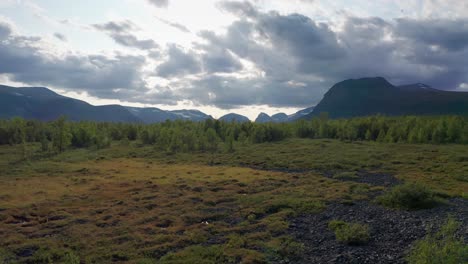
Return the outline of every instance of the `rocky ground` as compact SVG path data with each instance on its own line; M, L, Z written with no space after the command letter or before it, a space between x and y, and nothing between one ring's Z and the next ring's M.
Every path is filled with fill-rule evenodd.
M328 205L326 210L318 214L304 215L291 220L290 233L305 245L305 252L300 260L293 261L293 263L357 263L361 264L370 263L405 263L404 259L413 242L424 237L428 230L435 230L451 215L461 223L460 235L468 242L468 201L460 198L450 199L446 204L430 209L415 211L394 210L385 208L370 201L359 201L352 204L332 203ZM328 223L334 219L365 224L370 227L371 240L366 245L358 246L350 246L336 241L334 233L328 227ZM381 174L382 175L361 174L357 181L377 185L389 187L398 184L398 180L389 175Z

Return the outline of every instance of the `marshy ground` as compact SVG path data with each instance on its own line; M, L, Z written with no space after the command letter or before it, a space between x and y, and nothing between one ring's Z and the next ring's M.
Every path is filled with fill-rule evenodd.
M332 140L291 139L280 142L237 146L234 152L218 153L213 158L211 154L199 153L168 154L136 143L125 144L115 143L110 148L101 150L71 150L58 155L44 156L32 146L30 158L23 160L20 147L0 146L0 260L8 263L209 263L402 263L413 242L425 236L427 229L436 228L450 215L462 223L458 235L467 238L468 153L464 145L427 145L387 144L371 142L343 142ZM435 208L413 211L389 209L375 203L375 198L389 189L405 182L417 182L426 185L446 201ZM338 242L326 224L335 219L369 225L370 239L367 245L351 246Z

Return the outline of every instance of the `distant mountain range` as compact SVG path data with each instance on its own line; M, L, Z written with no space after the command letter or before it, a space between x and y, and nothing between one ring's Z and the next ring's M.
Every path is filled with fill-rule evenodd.
M313 111L314 107L310 107L299 111L291 115L287 115L283 113L280 113L270 116L268 114L264 113L263 112L258 115L255 121L257 123L266 123L271 122L276 123L287 122L291 122L299 119L310 114Z
M71 120L76 121L87 120L92 121L115 122L144 123L155 123L162 122L166 120L176 120L180 119L185 120L200 121L213 118L197 110L182 110L168 111L155 108L145 108L127 107L119 105L94 106L83 101L63 96L43 87L36 87L18 88L0 85L0 118L9 118L18 116L28 119L36 119L46 121L54 120L63 115L67 116Z
M178 110L170 111L162 110L158 108L144 108L130 107L126 107L131 113L145 123L158 123L163 122L167 120L181 120L202 121L208 119L214 119L211 116L197 110Z
M310 119L326 112L330 118L344 118L379 114L392 116L401 115L468 115L468 93L437 90L427 85L419 83L401 86L394 86L382 77L371 78L351 79L335 84L326 94L317 106L304 109L289 116L283 113L279 113L272 116L261 112L255 121L259 123L276 122L288 122L300 119ZM0 85L0 120L17 116L29 119L36 119L46 121L53 120L63 115L74 121L84 120L110 122L151 123L163 122L167 120L181 120L202 121L213 117L197 110L179 110L169 111L156 108L148 108L128 107L117 105L94 106L83 101L63 96L43 87L32 87L18 88ZM219 120L230 122L250 122L247 117L233 113L220 117Z
M346 80L336 84L327 92L319 104L315 107L313 112L305 116L305 118L311 118L325 112L332 118L345 118L380 114L392 116L407 115L468 115L468 92L458 92L437 90L427 85L419 83L401 86L394 86L385 79L380 77L374 78L367 78Z

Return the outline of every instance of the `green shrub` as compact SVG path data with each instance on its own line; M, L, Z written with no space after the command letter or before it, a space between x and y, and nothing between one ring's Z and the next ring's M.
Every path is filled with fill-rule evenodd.
M46 264L53 263L76 264L80 264L80 259L75 253L70 250L55 249L43 248L42 248L37 251L36 251L32 257L31 262L34 263L42 263Z
M9 251L8 251L5 249L0 248L0 263L8 264L10 263L14 263L15 258L14 254Z
M229 263L233 262L224 254L224 250L222 246L217 245L211 246L201 246L198 245L194 246L190 246L182 250L172 253L166 255L160 259L160 264L180 264L191 263L208 264Z
M412 210L425 209L434 207L438 204L440 200L433 191L422 185L414 183L410 183L397 186L381 196L377 198L378 203L391 208Z
M301 243L294 241L292 238L288 237L282 237L279 252L280 255L284 258L294 259L298 257L303 253L304 249L304 245Z
M269 246L267 249L268 258L269 258L271 262L275 262L272 260L277 260L278 258L282 259L285 263L289 263L291 260L295 260L299 258L303 253L304 249L304 245L302 243L295 241L292 237L288 236L280 236L271 241Z
M347 225L347 223L343 221L339 220L333 220L328 223L328 228L332 230L333 231L338 230L336 229L341 228L346 225Z
M343 221L337 220L333 220L329 222L328 226L335 234L337 240L346 244L353 245L360 245L365 244L370 240L369 230L368 226L356 223L347 223Z
M438 232L429 234L423 239L416 242L406 260L411 264L431 264L442 263L449 264L468 263L468 245L461 239L457 239L455 234L460 224L452 218L449 218L446 223Z

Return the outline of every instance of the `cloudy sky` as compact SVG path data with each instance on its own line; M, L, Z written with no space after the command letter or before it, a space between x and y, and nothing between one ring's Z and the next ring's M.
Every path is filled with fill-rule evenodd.
M377 76L383 76L394 84L425 83L438 89L468 91L468 1L450 0L328 0L262 0L240 1L200 0L88 0L74 1L52 0L0 0L0 83L21 86L46 86L62 94L85 100L93 104L117 103L135 106L155 106L165 109L196 108L218 117L229 112L237 112L253 118L261 111L271 114L279 112L292 113L299 109L315 105L333 84L344 79Z

